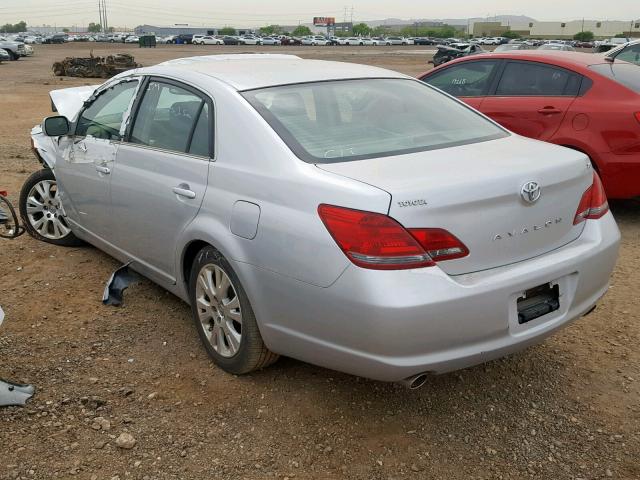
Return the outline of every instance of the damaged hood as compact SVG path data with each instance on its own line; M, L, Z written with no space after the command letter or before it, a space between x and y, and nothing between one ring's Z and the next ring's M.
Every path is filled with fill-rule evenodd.
M87 99L89 99L94 92L100 85L96 85L92 86L88 86L76 87L54 90L50 92L50 96L54 110L55 111L71 120L73 120Z

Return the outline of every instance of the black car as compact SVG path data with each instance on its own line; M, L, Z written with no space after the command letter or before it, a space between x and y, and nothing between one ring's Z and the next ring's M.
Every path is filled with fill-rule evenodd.
M222 39L225 45L239 45L240 43L239 39L235 37L229 36L224 36Z
M417 45L434 45L438 43L434 40L429 38L423 37L419 38L415 38L414 40L414 44Z
M465 44L455 43L450 46L439 45L431 63L436 67L442 64L461 57L483 53L486 53L479 45L473 44Z
M67 36L64 34L53 34L55 35L48 36L44 38L43 43L48 44L61 44L66 42Z

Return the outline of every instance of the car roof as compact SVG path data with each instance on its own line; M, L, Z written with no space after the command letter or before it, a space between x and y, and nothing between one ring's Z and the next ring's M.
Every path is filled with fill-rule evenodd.
M274 54L225 54L184 58L166 61L155 66L140 69L135 72L149 74L174 73L178 70L202 74L219 80L240 91L289 84L334 80L365 78L412 78L397 72L376 67L342 62L303 59L294 55Z
M457 63L474 60L485 59L506 59L517 60L538 61L544 63L548 63L569 68L586 68L591 65L607 63L603 56L590 53L575 52L567 51L541 50L514 50L501 52L481 54L459 58L438 67L438 69Z

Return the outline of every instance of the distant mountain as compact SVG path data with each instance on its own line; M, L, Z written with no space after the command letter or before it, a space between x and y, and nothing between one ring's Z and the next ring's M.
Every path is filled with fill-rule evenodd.
M494 22L500 22L505 25L517 24L520 25L532 22L536 22L536 20L530 17L522 15L497 15L499 16L483 17L475 17L467 19L455 18L431 19L422 18L420 19L409 19L389 18L382 20L363 21L363 22L372 27L383 25L411 25L417 22L440 22L451 25L466 25L470 23L489 21Z

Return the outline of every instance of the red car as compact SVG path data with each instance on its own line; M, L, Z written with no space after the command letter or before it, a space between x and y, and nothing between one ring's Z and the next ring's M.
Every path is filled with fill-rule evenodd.
M586 53L539 51L512 51L461 58L422 74L420 79L460 99L515 133L575 149L587 154L600 175L609 198L627 198L640 196L640 66L622 61L607 61L603 56Z

